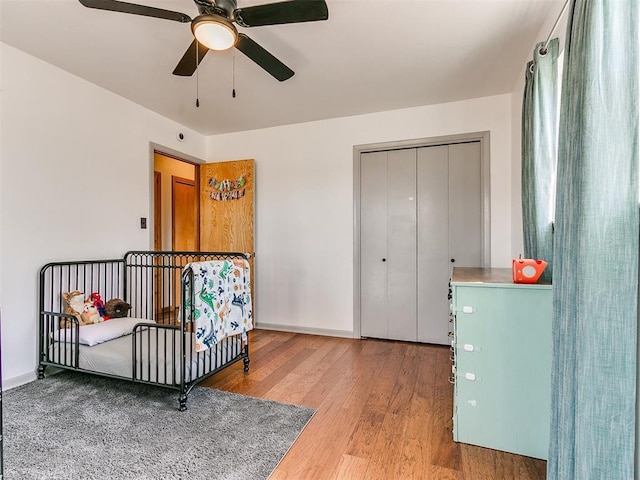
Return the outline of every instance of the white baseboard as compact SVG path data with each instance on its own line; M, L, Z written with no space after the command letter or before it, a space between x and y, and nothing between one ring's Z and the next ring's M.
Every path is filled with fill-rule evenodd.
M352 330L338 330L318 328L276 324L257 322L255 326L258 329L270 330L296 333L300 333L317 335L346 338L354 338Z
M4 378L2 381L2 389L7 390L29 383L37 379L37 375L33 372L20 375L9 378Z

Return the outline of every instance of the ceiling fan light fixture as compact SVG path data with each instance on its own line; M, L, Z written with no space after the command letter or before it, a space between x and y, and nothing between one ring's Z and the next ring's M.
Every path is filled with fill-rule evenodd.
M192 31L197 40L203 45L212 50L225 50L230 48L235 45L238 37L237 30L233 24L224 17L217 15L210 15L201 15L195 18L192 23Z

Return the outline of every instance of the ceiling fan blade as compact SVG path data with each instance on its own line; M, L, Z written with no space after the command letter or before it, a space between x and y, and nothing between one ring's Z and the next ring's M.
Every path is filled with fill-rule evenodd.
M175 68L173 72L174 75L183 76L191 76L208 51L208 48L204 46L194 39L193 41ZM196 47L197 49L197 64L196 61Z
M183 23L188 23L192 20L188 15L178 12L158 8L124 2L116 0L79 0L81 4L86 7L117 12L133 14L176 21Z
M243 33L239 33L235 47L279 81L285 81L293 76L294 72L288 67L262 47Z
M239 8L234 11L235 22L244 27L251 27L269 25L306 22L324 20L328 20L328 9L325 0L290 0L286 1L243 8Z

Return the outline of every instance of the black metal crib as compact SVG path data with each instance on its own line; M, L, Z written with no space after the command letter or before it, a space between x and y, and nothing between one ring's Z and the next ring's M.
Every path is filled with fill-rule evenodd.
M43 378L47 367L51 366L164 387L179 391L179 410L185 410L188 395L195 385L225 368L243 360L245 373L249 368L249 340L247 335L238 335L221 339L215 347L197 353L192 340L192 312L186 310L194 303L185 301L186 285L192 284L191 270L183 267L189 263L216 260L247 260L248 254L232 252L174 252L130 251L121 259L56 262L45 265L40 272L39 355L38 377ZM86 356L99 349L80 344L79 323L76 316L64 313L63 292L81 291L85 294L99 291L103 299L121 299L131 306L129 317L152 320L156 323L138 323L130 336L131 358L128 372L115 372L87 367ZM65 320L71 328L60 330L60 322Z

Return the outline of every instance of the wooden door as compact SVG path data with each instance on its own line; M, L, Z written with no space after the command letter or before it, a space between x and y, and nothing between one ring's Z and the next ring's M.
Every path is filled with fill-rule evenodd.
M154 171L154 251L162 251L162 177L160 171ZM153 282L153 312L157 320L163 312L160 311L160 307L163 303L162 272L160 268L154 269ZM156 258L153 263L158 263Z
M198 229L195 180L172 176L172 251L197 251L199 242Z
M172 176L172 250L188 252L198 251L199 238L198 231L199 228L197 214L197 201L195 181L190 179ZM179 308L181 299L181 278L182 268L176 268L173 273L173 278L169 281L171 282L170 289L173 293L173 305ZM187 259L177 258L178 267L182 267L187 264Z
M254 298L254 313L255 311L254 267L254 192L255 185L254 160L240 160L225 162L210 163L200 165L199 181L200 185L200 247L202 251L225 252L239 252L251 254L250 262L251 272L251 287Z
M154 250L158 251L162 250L162 197L161 193L162 189L161 184L161 173L158 171L154 171Z

